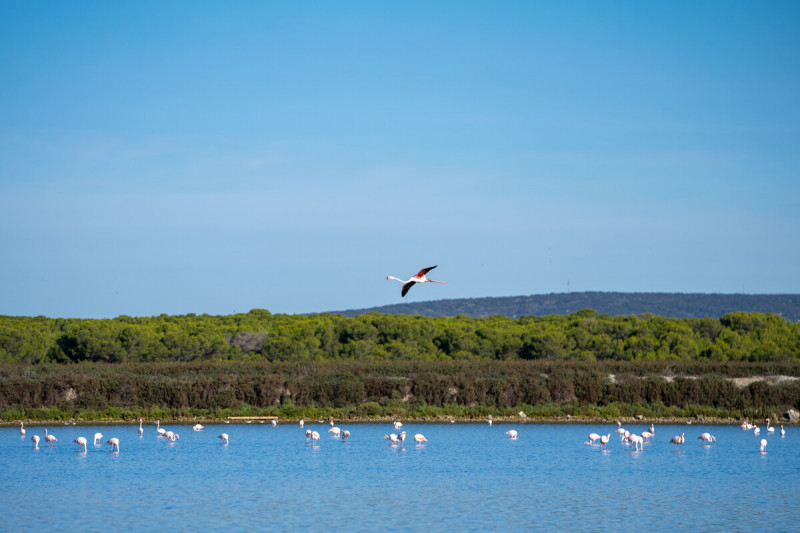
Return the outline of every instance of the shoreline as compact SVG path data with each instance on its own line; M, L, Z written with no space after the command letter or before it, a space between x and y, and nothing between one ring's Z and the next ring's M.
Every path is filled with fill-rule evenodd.
M492 424L551 424L555 425L584 424L612 424L616 423L645 425L649 424L666 425L741 425L741 420L730 418L654 418L620 417L612 419L595 417L564 417L544 418L511 416L513 417L491 417ZM436 424L449 423L472 424L486 424L490 418L429 417L419 418L357 417L355 418L333 419L337 424L390 424L397 421L407 424ZM80 419L58 420L19 420L0 420L0 427L16 427L22 422L26 427L61 426L75 425L82 426L122 425L138 425L138 419L134 420L110 419L89 421ZM165 418L159 419L163 425L192 425L197 423L219 425L268 424L269 420L260 420L255 417L249 420L245 417L237 417L236 421L228 418L192 418ZM300 418L278 419L277 425L299 425ZM307 424L329 424L330 418L312 420L304 419ZM776 423L787 425L796 425L779 419ZM155 420L143 419L145 424L155 424Z

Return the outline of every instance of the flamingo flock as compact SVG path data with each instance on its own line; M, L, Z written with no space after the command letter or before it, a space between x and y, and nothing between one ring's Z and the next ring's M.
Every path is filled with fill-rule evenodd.
M622 444L629 445L630 452L640 452L644 450L644 444L650 444L655 436L655 428L653 424L646 430L636 433L623 428L621 422L617 420L617 428L613 431L618 434ZM592 446L598 446L605 451L611 439L611 433L603 435L592 431L584 444ZM331 418L329 431L332 439L339 439L343 442L349 442L352 433L337 426ZM384 439L390 441L392 447L403 448L408 433L404 430L397 433L384 434ZM168 443L177 443L181 436L176 432L163 428L156 420L157 438L164 437ZM318 446L321 439L320 432L309 429L305 429L306 443L313 446ZM707 431L696 437L701 446L714 446L717 442L716 437ZM674 444L676 453L681 451L680 447L686 443L686 434L683 432L670 438L669 444ZM782 424L779 431L766 419L767 434L772 435L778 433L785 438L787 432ZM80 436L71 441L78 445L78 452L86 452L88 441L85 437ZM58 440L46 427L44 441L48 447L53 447ZM759 435L759 428L746 419L741 425L742 430L753 431L754 435ZM429 440L421 433L414 433L413 440L417 446L425 446ZM109 445L111 452L119 453L119 438L113 437L104 443ZM515 429L510 429L504 433L511 440L518 440L519 432ZM229 433L222 433L217 437L223 445L229 445ZM40 435L31 435L33 449L39 449ZM93 438L94 446L100 446L103 435L98 431ZM768 440L765 438L760 440L760 452L765 454ZM393 424L395 430L403 429L403 423L396 420ZM143 436L143 422L139 419L138 436ZM24 439L25 433L24 424L20 422L20 434ZM203 430L203 425L197 424L191 428L198 431ZM300 420L300 428L304 428L304 422Z

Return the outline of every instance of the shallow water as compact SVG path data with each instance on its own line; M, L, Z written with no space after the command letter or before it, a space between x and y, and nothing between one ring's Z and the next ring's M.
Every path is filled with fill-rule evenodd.
M197 433L188 426L169 426L182 437L174 444L157 437L154 425L146 425L143 437L137 437L137 426L47 426L59 442L33 449L30 435L44 436L44 427L27 427L27 436L21 439L18 428L0 428L0 481L3 530L33 527L58 531L130 528L141 531L225 528L232 531L296 530L303 528L344 528L350 531L411 530L506 531L556 528L589 531L675 530L718 531L797 531L800 520L800 428L787 428L787 437L762 431L758 437L735 426L656 426L656 436L638 452L631 452L613 432L616 425L405 424L408 438L402 447L392 445L382 436L399 432L388 424L341 424L352 433L349 443L329 436L327 424L277 424L212 425ZM95 432L120 439L119 454L91 443ZM590 432L613 435L606 451L584 444ZM701 446L696 437L706 430L718 438L715 446ZM317 446L306 445L305 429L320 431L322 438ZM677 453L668 439L684 431L687 441ZM88 438L88 452L79 452L71 441L80 435ZM421 432L429 439L427 445L416 445L411 438ZM767 454L759 453L760 438L768 439ZM519 432L518 440L510 440L504 433L513 428ZM223 431L231 436L226 446L217 437ZM627 428L638 433L648 428L642 425Z

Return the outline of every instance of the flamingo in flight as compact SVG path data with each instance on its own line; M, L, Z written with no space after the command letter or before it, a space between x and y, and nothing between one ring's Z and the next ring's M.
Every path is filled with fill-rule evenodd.
M393 276L387 276L387 279L392 279L403 283L401 293L401 297L404 297L412 286L416 283L420 283L431 282L443 284L447 282L432 280L425 275L431 270L437 267L435 264L434 266L421 269L416 275L407 280L403 280Z

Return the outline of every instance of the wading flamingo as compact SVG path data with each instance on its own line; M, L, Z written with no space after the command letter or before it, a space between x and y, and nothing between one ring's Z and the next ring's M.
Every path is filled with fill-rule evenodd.
M644 438L645 442L646 442L650 443L649 438L654 436L654 433L650 431L645 431L640 435Z
M138 430L138 435L141 437L143 435L143 431L142 420L140 417L139 422L140 422Z
M600 439L600 435L595 433L590 433L588 437L589 439L588 443L591 445L595 445L597 440Z
M709 433L706 432L701 434L698 438L702 442L699 444L703 445L707 443L709 444L714 443L715 443L716 440L714 436Z
M204 426L200 424L196 424L193 426L193 430L196 431L200 431L204 429Z
M301 428L304 427L304 421L302 418L299 422L299 425Z
M609 442L611 433L603 436L600 436L601 447L604 451L607 443Z
M110 451L115 452L113 451L119 452L119 439L117 438L111 438L105 443L110 445Z
M643 449L643 444L644 438L639 435L634 434L630 434L628 437L629 442L631 442L631 451L637 451Z
M160 427L160 420L157 420L157 428L158 436L164 436L166 432L166 430L165 429Z
M320 438L320 434L316 431L312 431L311 437L312 445L316 446L321 437Z
M758 426L755 426L753 427L754 435L756 435L760 434L760 430Z
M399 429L403 426L402 422L396 421L392 424L394 424L395 429Z
M312 432L309 428L305 433L307 441L307 444L309 444L312 436Z
M338 438L340 435L341 431L342 430L338 427L335 426L328 430L328 432L331 432L333 437Z
M78 451L82 450L81 449L81 446L83 446L84 451L87 451L86 447L87 445L87 439L84 437L78 437L71 442L76 443L79 445Z
M229 442L229 438L227 433L223 433L216 437L222 440L222 444L227 445Z
M350 432L349 430L344 430L342 433L342 440L345 442L349 442Z
M678 451L678 447L679 445L684 443L685 441L685 437L683 432L680 436L675 436L668 442L673 443L676 445L676 451Z
M398 439L402 448L404 441L406 437L406 432L404 431L398 435Z
M46 427L45 429L45 439L44 439L51 447L56 441L57 443L57 438L53 435L52 434L48 434L48 431Z
M33 435L31 438L33 445L34 448L38 449L38 445L40 440L40 437L37 435Z
M760 449L761 453L766 453L767 439L761 439L760 444Z
M414 437L414 441L418 444L422 444L423 442L427 442L427 438L424 435L420 434L415 434Z
M781 437L785 437L786 433L786 432L782 424L781 427L780 433Z
M416 275L407 280L403 280L389 275L386 279L392 279L403 283L401 293L401 297L404 297L412 286L416 283L422 283L431 282L443 284L447 282L429 279L426 275L430 270L434 269L437 265L421 269Z
M101 442L100 442L103 437L103 435L101 433L97 432L94 436L94 445L96 445L96 446L101 444Z
M24 437L26 433L26 431L24 428L24 424L22 421L20 424L20 433L21 437Z
M773 433L775 432L775 428L774 427L770 425L770 420L768 417L766 420L766 425L768 433Z
M393 433L389 435L384 435L384 438L391 441L392 445L396 445L398 441L398 436L395 434Z
M513 440L516 439L517 439L518 435L517 431L512 429L512 430L507 431L505 434L509 436L509 438Z

